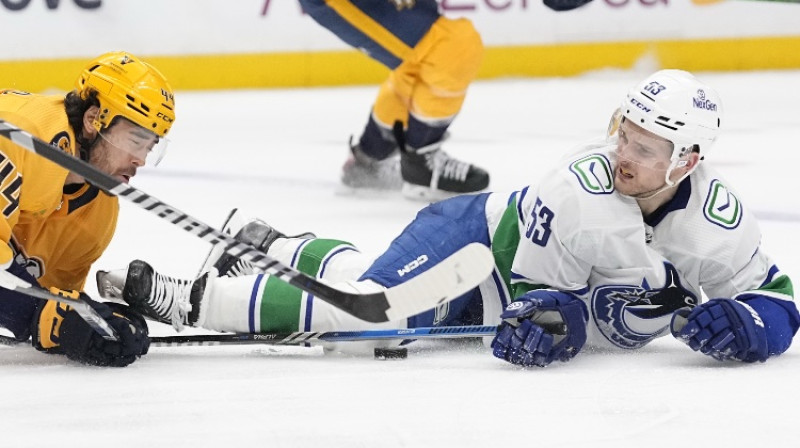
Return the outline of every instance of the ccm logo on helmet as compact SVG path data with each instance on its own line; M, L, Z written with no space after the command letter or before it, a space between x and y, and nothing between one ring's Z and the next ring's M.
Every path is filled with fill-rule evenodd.
M168 116L167 116L160 112L157 113L157 117L158 117L165 121L170 123L174 121L174 119Z
M706 98L706 95L703 89L698 89L697 93L697 97L693 98L693 105L695 108L704 109L710 111L717 111L717 104L712 102Z
M647 107L643 104L634 98L631 98L630 101L633 105L647 113L651 112L651 109Z

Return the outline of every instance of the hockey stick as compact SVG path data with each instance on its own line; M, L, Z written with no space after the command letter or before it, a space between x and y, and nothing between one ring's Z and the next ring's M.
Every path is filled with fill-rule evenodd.
M356 331L254 333L155 337L150 338L151 346L166 346L170 347L191 346L239 345L250 344L285 345L300 345L305 343L379 340L453 338L494 336L497 330L497 326L456 326L452 327L426 327L403 329L370 330Z
M128 185L100 171L91 165L59 149L16 127L4 120L0 120L0 136L59 165L82 177L108 194L120 197L212 244L222 244L228 254L246 260L258 268L360 319L375 323L405 318L426 311L455 298L476 286L488 276L494 264L491 252L487 247L476 243L466 246L441 263L402 284L376 293L360 294L341 291L299 271L283 264L251 246L238 241L226 234L134 187Z
M74 295L66 295L67 291L59 290L54 288L50 291L35 286L27 287L18 286L14 290L26 295L37 298L66 304L70 306L99 334L106 340L115 341L118 339L115 331L94 309L80 298L77 292L73 291Z
M117 341L118 337L116 331L89 305L85 301L81 300L78 292L74 291L66 291L53 288L50 291L34 286L27 287L17 286L14 290L26 295L36 298L53 301L66 304L73 308L88 325L105 339L111 341ZM28 341L21 341L13 337L0 335L0 345L14 346ZM73 292L69 296L67 292Z

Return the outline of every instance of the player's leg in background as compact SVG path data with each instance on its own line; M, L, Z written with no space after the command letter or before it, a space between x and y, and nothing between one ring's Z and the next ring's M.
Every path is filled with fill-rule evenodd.
M453 158L440 149L447 136L446 131L461 109L469 85L477 75L483 55L483 46L480 36L468 19L451 20L441 16L417 45L407 60L393 71L388 82L384 84L374 115L381 121L385 122L391 119L392 110L397 108L392 96L405 104L408 109L407 119L404 121L406 151L401 153L401 172L404 182L404 194L412 199L437 200L456 194L480 191L488 187L489 175L485 170Z
M321 25L352 47L360 50L393 71L411 56L414 48L440 16L436 0L421 0L408 5L399 5L388 1L354 2L347 0L300 0L305 12ZM391 76L381 87L375 104L380 106L380 117L376 115L376 109L371 110L364 131L360 137L350 143L351 155L343 167L342 181L347 187L387 190L400 190L402 183L399 167L398 146L392 132L394 121L407 122L410 93L400 96L392 86L394 82ZM403 75L413 77L402 81L404 85L413 86L418 80L418 67L410 63Z
M440 141L463 105L469 84L476 78L483 56L482 39L469 20L463 19L453 20L441 17L418 44L407 61L411 69L409 73L401 66L392 73L388 85L394 86L395 96L402 99L409 109L408 120L403 120L406 130L406 144L415 149ZM381 117L382 103L376 104L377 115ZM389 95L382 95L379 99L388 101ZM391 116L384 116L383 120L388 122Z

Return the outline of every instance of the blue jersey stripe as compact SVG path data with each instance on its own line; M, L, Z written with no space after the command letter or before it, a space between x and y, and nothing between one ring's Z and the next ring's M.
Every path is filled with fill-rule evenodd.
M311 331L311 327L313 310L313 304L314 296L311 294L307 294L306 305L306 309L304 323L304 331ZM347 251L355 251L354 247L343 247L327 255L321 266L318 274L318 278L322 278L331 259L338 254Z
M767 274L767 278L765 280L760 286L760 288L761 288L770 283L774 280L775 275L779 272L777 265L772 265L769 270Z
M248 312L249 316L248 322L251 334L257 331L255 328L255 313L257 297L259 296L258 292L262 279L263 281L264 274L259 274L257 277L252 290L251 295Z
M492 278L493 280L501 302L502 309L505 309L509 302L509 299L505 291L503 279L499 275L496 269L492 272Z
M522 223L525 221L522 209L522 204L528 191L528 185L521 190L519 196L518 194L517 207L518 215L520 223Z

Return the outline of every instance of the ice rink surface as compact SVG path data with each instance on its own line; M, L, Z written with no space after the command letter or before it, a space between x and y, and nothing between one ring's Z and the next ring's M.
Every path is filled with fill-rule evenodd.
M366 357L324 355L319 348L279 348L263 346L153 348L147 357L124 369L89 368L21 346L0 348L0 445L7 447L314 447L590 447L763 446L796 445L800 350L795 346L782 356L760 365L724 364L695 353L668 336L636 352L585 351L570 363L525 370L496 360L475 340L412 344L407 361L379 361ZM347 155L347 136L360 133L377 87L177 93L177 116L167 157L157 169L143 169L133 182L137 187L213 225L219 226L231 207L241 207L285 232L314 231L320 236L352 241L366 253L377 255L423 206L396 195L354 195L339 187L339 170ZM446 151L490 170L493 190L513 190L535 182L568 148L604 133L608 118L628 88L650 73L607 71L566 79L507 79L473 84ZM761 219L764 246L785 273L800 280L797 234L800 229L800 200L796 188L800 163L800 71L738 73L702 73L697 75L720 91L725 109L724 130L708 160L719 168L747 207ZM140 257L169 275L194 277L208 248L204 242L123 201L117 234L96 269L120 268ZM152 324L152 334L175 334L170 327ZM92 279L86 290L97 295Z

